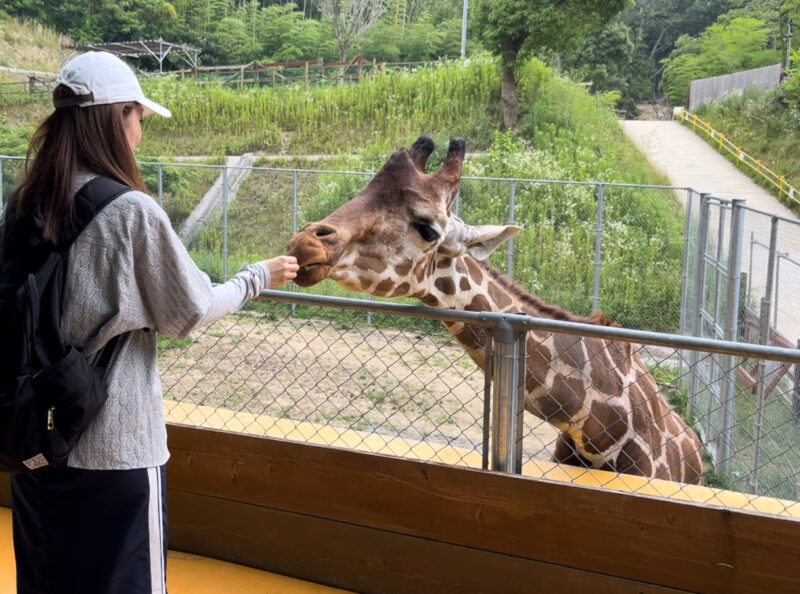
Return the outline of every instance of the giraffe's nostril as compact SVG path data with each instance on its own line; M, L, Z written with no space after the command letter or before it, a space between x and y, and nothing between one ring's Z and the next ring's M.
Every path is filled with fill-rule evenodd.
M327 237L336 234L336 231L334 227L327 225L320 225L313 229L314 235L319 238L323 237Z

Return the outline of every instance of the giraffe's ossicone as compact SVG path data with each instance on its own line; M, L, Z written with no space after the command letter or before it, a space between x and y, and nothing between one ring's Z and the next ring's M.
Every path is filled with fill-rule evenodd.
M537 317L602 324L611 323L599 313L585 319L539 300L487 264L487 257L496 247L521 230L518 226L467 225L450 210L458 192L466 144L463 139L452 139L444 165L437 171L427 174L424 167L435 146L432 139L422 136L408 149L397 150L361 193L320 221L307 224L290 239L286 252L296 257L301 268L295 283L308 287L330 277L348 289L385 297L415 297L429 306L467 310L523 313ZM554 461L688 483L702 482L701 441L660 394L658 386L629 343L570 335L530 332L526 346L526 410L561 430L554 454ZM451 333L480 367L484 368L485 331L462 323L445 323Z

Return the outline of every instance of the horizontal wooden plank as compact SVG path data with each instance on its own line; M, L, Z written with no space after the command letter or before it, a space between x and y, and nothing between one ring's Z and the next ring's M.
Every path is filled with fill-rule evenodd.
M549 564L433 541L416 537L185 492L169 490L170 541L173 548L239 563L244 563L265 570L336 587L366 593L411 594L517 594L524 592L591 592L595 594L671 594L679 591Z
M256 437L170 425L169 485L172 489L363 526L646 583L701 592L800 592L800 576L794 568L800 556L800 522L757 514L485 472Z

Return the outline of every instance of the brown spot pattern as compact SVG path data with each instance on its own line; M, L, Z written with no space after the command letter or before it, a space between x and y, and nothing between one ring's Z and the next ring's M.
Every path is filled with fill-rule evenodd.
M615 371L613 367L608 366L610 361L606 355L607 349L607 345L606 341L595 338L588 337L584 339L591 368L590 377L593 386L599 391L604 394L612 396L619 396L622 392L623 387L622 380Z
M511 298L495 283L490 281L488 285L488 290L490 298L493 300L499 309L503 309L510 305L512 302Z
M382 272L387 268L387 264L382 259L371 257L366 257L362 255L356 258L353 266L357 269L362 270L368 270L378 272Z
M615 469L617 472L633 474L643 476L650 476L653 468L649 457L635 441L630 440L623 445L618 457Z
M455 337L459 343L467 349L476 349L485 347L485 332L480 328L473 326L465 325L458 333Z
M491 307L487 299L482 295L476 295L468 305L463 308L467 311L490 311Z
M551 354L548 348L544 344L539 343L529 336L526 342L526 346L527 356L526 360L527 376L535 378L536 382L533 386L534 387L544 382L550 369ZM526 378L526 387L529 391L534 388L528 388Z
M593 402L588 417L582 427L585 437L585 448L589 453L600 454L606 451L623 438L628 429L627 415L625 410L621 407L602 402Z
M387 295L394 286L395 285L395 281L391 279L385 279L379 283L375 288L373 292L379 295Z
M582 346L582 338L578 336L555 333L553 334L556 356L565 363L576 368L582 368L586 362L586 358Z
M470 285L468 278L466 276L462 276L460 279L459 283L459 287L461 291L467 291L471 288Z
M456 291L455 285L452 279L448 277L440 277L435 280L434 285L436 288L446 295L455 295Z
M561 423L565 423L574 418L581 409L584 395L584 385L580 380L566 378L560 374L556 374L548 392L536 401L537 407L544 419Z
M471 258L465 258L465 262L468 270L468 274L475 283L481 284L483 280L483 274L480 268L476 262Z
M407 275L411 269L412 262L407 261L399 264L395 267L395 271L401 278Z
M410 289L410 283L404 282L399 285L393 292L391 295L393 297L402 296L406 295Z
M467 272L467 268L464 262L464 258L460 258L456 259L455 267L456 271L460 274L466 274Z
M437 266L438 268L443 269L451 267L452 265L453 260L450 258L443 258L438 262Z
M426 306L435 307L439 305L439 300L435 296L428 294L421 296L420 299Z

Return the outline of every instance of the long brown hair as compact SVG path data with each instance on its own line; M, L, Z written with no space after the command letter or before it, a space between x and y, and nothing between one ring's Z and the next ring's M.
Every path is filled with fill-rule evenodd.
M18 218L31 214L44 222L43 237L55 244L73 231L75 226L74 191L75 177L79 171L89 172L113 179L134 189L145 191L145 187L126 136L123 121L128 112L123 113L124 103L83 107L75 106L57 109L39 125L32 138L27 152L24 179L10 195L7 210ZM70 88L60 84L53 91L53 99L63 99L75 95Z

